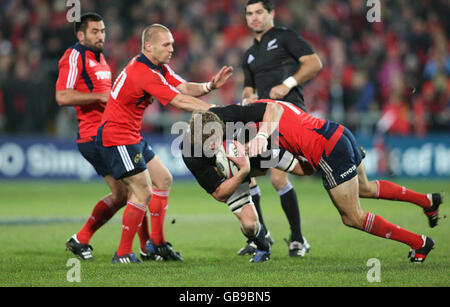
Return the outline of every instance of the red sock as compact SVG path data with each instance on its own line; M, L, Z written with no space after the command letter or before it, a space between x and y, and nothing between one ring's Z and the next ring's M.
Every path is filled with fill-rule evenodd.
M132 252L133 242L136 233L139 225L142 221L144 217L146 210L146 206L138 204L128 201L124 213L123 212L122 231L121 238L117 253L118 256L123 256Z
M363 224L363 230L374 235L385 238L397 241L404 243L408 245L413 249L417 249L423 246L423 241L421 235L416 234L408 231L396 225L392 224L383 218L371 213L367 213L366 217Z
M137 234L138 234L142 251L145 252L146 252L146 247L145 249L146 243L150 237L149 227L148 218L147 212L146 212L142 221L138 226Z
M381 180L377 180L378 189L377 192L377 198L382 199L394 200L399 201L403 201L413 203L423 208L423 209L427 209L431 206L431 202L427 195L428 194L423 194L415 192L404 187L388 181Z
M83 227L77 235L79 242L84 244L88 244L93 234L111 218L115 214L116 210L112 204L109 198L105 197L98 202L95 206L89 218Z
M169 191L156 190L154 188L152 198L149 204L149 209L151 217L151 237L155 244L165 243L164 230L164 222L166 211L167 211Z

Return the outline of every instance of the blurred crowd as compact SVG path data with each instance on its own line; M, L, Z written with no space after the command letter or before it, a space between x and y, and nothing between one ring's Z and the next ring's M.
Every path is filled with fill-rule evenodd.
M381 22L369 23L366 17L369 8L366 0L276 0L276 23L296 30L308 41L321 58L324 67L318 76L304 86L305 99L309 113L344 123L356 133L381 133L424 136L432 132L450 132L450 94L449 17L449 2L445 0L381 1ZM111 67L114 79L133 56L139 53L141 34L144 27L153 23L161 23L170 28L175 40L175 53L169 65L187 81L206 82L224 65L234 66L233 78L225 87L202 98L213 104L231 104L240 102L243 80L241 65L243 52L252 44L253 39L245 23L244 10L245 0L217 0L211 1L189 0L106 0L88 1L80 0L82 13L94 10L103 16L106 26L106 43L104 53ZM59 108L55 102L54 92L58 71L58 61L66 49L76 42L72 24L67 21L68 0L2 0L0 6L0 134L36 133L75 137L76 123L73 108ZM172 122L183 116L180 111L154 104L145 111L144 132L167 132Z

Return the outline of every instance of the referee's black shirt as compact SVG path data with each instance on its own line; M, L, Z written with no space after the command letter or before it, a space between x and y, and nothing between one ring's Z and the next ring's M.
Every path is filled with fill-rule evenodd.
M251 87L256 89L259 99L268 99L271 88L282 83L287 78L297 72L301 64L298 60L302 56L314 54L314 52L310 45L297 33L285 27L273 27L263 35L260 42L255 39L253 44L245 53L242 64L245 78L244 83L244 87ZM290 102L305 110L302 87L298 86L293 88L283 100Z

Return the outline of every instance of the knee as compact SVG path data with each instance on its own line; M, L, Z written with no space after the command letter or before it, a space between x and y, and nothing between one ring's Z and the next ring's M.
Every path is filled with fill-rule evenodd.
M173 181L173 176L171 175L172 174L168 172L165 174L156 181L154 183L155 187L160 190L169 190L171 186Z
M258 229L258 225L259 223L257 218L255 219L247 219L241 220L241 224L242 232L247 236L251 237L256 235Z
M276 174L272 173L270 178L271 180L272 186L277 190L279 190L286 186L288 183L287 174L283 173L284 174Z

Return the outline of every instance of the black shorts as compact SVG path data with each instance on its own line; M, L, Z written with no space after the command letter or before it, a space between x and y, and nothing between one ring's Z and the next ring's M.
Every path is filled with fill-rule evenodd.
M358 145L354 136L348 129L344 127L343 133L328 156L326 154L324 150L319 165L322 175L323 183L324 187L328 190L333 188L353 178L358 174L357 169L363 158L362 151Z
M97 146L95 141L91 141L89 142L81 143L77 143L77 148L78 146L79 151L82 155L94 168L98 175L104 177L109 174L109 171L107 166L101 155L98 147Z
M147 166L146 164L154 158L155 154L146 140L142 139L138 144L126 145L106 147L97 142L97 145L106 164L110 173L116 180L136 174L146 170Z

